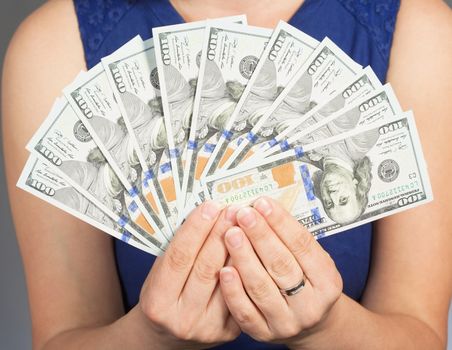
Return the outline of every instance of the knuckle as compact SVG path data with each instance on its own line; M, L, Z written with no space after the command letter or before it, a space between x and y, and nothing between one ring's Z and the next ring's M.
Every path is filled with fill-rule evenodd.
M194 331L191 323L187 322L179 322L177 327L173 329L172 330L173 335L177 338L184 341L191 341L195 339L194 335Z
M241 331L240 327L237 325L233 326L235 327L230 327L224 334L222 341L227 342L232 341L238 337L240 335Z
M278 202L274 202L274 209L271 215L270 219L273 227L277 230L287 230L287 219L292 219L292 215L285 210Z
M204 232L208 230L210 231L210 226L205 224L204 219L199 218L199 216L198 214L195 218L194 216L190 222L190 224L191 232L195 232L199 234L200 232Z
M335 273L330 279L328 284L328 288L326 290L325 296L327 307L329 307L336 302L339 298L342 292L343 288L343 284L342 279L339 273Z
M190 256L187 252L180 248L176 246L173 246L168 252L167 250L167 254L168 264L170 268L178 272L180 272L186 270L188 266L190 266L191 261L191 257Z
M295 237L295 241L292 247L293 252L295 256L302 257L309 253L313 247L314 241L314 239L312 235L308 233L299 231L296 235Z
M253 318L250 312L242 309L237 311L235 316L234 316L237 323L242 326L245 326L251 323Z
M203 206L198 206L194 211L192 214L190 214L181 227L181 230L185 231L180 233L187 234L194 234L198 235L202 232L205 232L208 225L206 225L204 220L202 218L202 212L201 207Z
M200 282L207 283L211 283L212 281L216 281L218 274L219 269L213 265L209 262L204 259L206 258L199 258L194 267L194 272L197 278Z
M333 302L341 295L343 288L343 281L341 275L334 264L329 262L325 269L325 282L319 285L319 290L323 292L326 297L328 302Z
M278 340L279 339L288 339L297 336L301 331L301 330L297 322L293 321L294 322L289 322L286 324L284 324L282 328L278 329L278 331L276 332Z
M141 305L142 305L142 310L145 315L149 320L151 323L157 326L162 327L164 326L164 321L163 316L164 314L161 309L158 302L152 301L143 301Z
M212 344L217 342L220 340L216 332L212 331L213 332L205 332L199 336L196 339L198 343L207 344Z
M252 336L256 341L266 343L270 342L274 340L270 333L271 332L261 331L259 332L252 335Z
M294 260L289 256L278 253L272 260L270 264L270 269L272 273L276 277L284 277L289 275L295 272L296 268Z
M303 329L310 329L316 325L322 320L323 316L323 312L321 312L317 309L311 308L305 315L303 325Z
M262 301L263 300L267 299L270 293L270 288L269 284L264 281L257 281L249 286L249 293L254 299Z
M342 293L343 287L343 281L341 276L340 273L336 272L332 280L332 284L336 295L337 297Z

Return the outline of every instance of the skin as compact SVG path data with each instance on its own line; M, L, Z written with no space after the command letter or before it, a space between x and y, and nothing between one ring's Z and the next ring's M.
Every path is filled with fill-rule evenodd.
M234 339L241 329L257 339L285 343L295 349L328 349L333 343L336 349L443 349L446 343L447 312L452 290L452 250L450 203L451 142L452 126L450 121L452 81L450 62L452 47L445 44L452 35L452 13L442 1L403 0L398 17L388 76L404 109L414 109L435 196L433 203L379 221L375 225L372 265L364 296L359 304L341 293L342 283L333 262L312 237L276 204L268 200L271 209L257 202L254 208L219 212L211 202L195 210L176 236L167 253L156 262L143 287L139 304L128 313L124 314L111 240L104 234L16 188L15 184L27 157L24 146L46 116L54 99L85 65L76 19L71 0L55 0L47 3L23 22L12 40L6 57L2 85L2 124L9 195L26 274L33 329L34 349L76 349L80 348L111 349L194 349ZM172 2L187 21L247 12L250 24L273 27L279 19L289 19L301 1L258 1L180 0ZM295 285L305 275L306 287L294 297L282 297L277 289ZM234 258L225 269L227 252ZM241 245L233 244L234 238L240 237Z

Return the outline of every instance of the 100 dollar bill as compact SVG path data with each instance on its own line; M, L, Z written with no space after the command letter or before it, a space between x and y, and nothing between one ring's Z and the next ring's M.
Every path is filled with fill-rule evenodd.
M286 119L284 125L278 126L276 135L270 141L263 140L247 145L243 150L246 154L242 156L241 162L256 161L263 158L263 154L274 154L268 150L272 148L285 147L287 144L287 136L300 132L306 129L306 121L312 118L318 120L326 118L332 114L341 110L354 102L363 98L382 86L378 78L370 67L367 67L354 77L341 88L337 94L324 104L319 104L303 116L295 115L298 117L292 120Z
M168 145L161 103L160 90L153 39L149 39L120 54L115 54L102 59L102 63L105 69L106 75L124 119L127 137L126 141L132 143L133 147L129 147L125 155L130 162L134 162L140 165L143 171L139 178L140 182L148 192L148 197L161 214L160 220L165 223L172 234L177 213L174 182L167 152Z
M183 197L179 203L180 207L184 207L186 198L190 197L193 192L193 185L200 177L210 155L209 150L213 148L221 132L234 110L267 44L272 30L255 27L228 23L216 24L209 22L205 32L204 45L201 57L200 69L197 86L187 148L184 175L181 192Z
M362 67L355 62L330 40L325 38L294 76L272 105L255 121L250 130L241 135L240 142L233 154L223 166L225 169L235 167L244 157L253 144L272 139L280 132L283 127L295 119L301 118L316 106L324 103L329 100L342 85L360 72Z
M178 200L184 195L181 191L184 166L183 161L190 130L190 126L193 110L194 97L199 71L206 21L196 22L153 28L153 35L155 42L155 51L165 124L166 128L168 145L166 151L168 155L174 179L175 196ZM246 24L246 16L233 16L216 19L215 22L233 22Z
M279 151L285 151L290 148L299 147L304 147L311 143L325 140L340 134L368 125L376 124L383 121L390 121L393 117L402 113L402 109L389 83L372 93L335 113L325 117L319 114L313 115L303 123L303 128L280 145L280 150L273 148L263 154L263 158L270 156Z
M392 121L351 131L326 140L308 145L304 149L299 147L266 159L262 164L233 169L206 178L203 182L204 196L228 205L235 203L249 204L259 197L265 195L274 199L280 203L318 238L337 233L365 223L396 213L432 200L432 192L422 151L412 113L404 113Z
M127 230L141 239L145 244L163 248L167 241L154 222L138 209L138 205L119 180L83 124L69 104L65 99L60 99L52 110L49 115L27 145L29 151L48 161L64 179L115 221L124 226Z
M233 113L222 131L227 130L227 141L216 139L221 143L213 152L211 159L206 168L215 167L226 168L234 152L243 140L243 135L250 131L271 105L314 51L319 42L287 23L280 21L273 34L246 88Z
M97 207L89 201L79 192L56 173L52 166L31 154L18 180L17 186L50 204L105 232L113 237L141 250L154 255L161 255L163 252L155 247L151 247L144 245L139 241L123 227L114 221Z
M166 219L160 204L157 193L146 181L141 165L137 159L133 142L124 123L124 119L120 111L103 67L100 63L81 76L64 89L64 94L74 110L83 123L116 174L118 178L130 194L136 194L136 202L140 210L149 214L166 237L170 237L169 226L164 226ZM143 41L137 36L113 54L127 53Z

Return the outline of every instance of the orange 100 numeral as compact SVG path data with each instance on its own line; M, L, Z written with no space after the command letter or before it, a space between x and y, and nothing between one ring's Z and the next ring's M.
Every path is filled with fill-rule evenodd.
M223 182L219 184L218 184L216 188L218 193L226 193L231 191L232 190L239 190L243 188L251 185L255 183L254 182L252 178L252 175L247 175L247 176L232 180L233 181Z

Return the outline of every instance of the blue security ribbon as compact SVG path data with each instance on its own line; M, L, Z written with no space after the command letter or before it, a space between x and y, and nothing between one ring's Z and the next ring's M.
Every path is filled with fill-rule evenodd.
M132 187L132 188L128 190L128 194L129 193L131 197L134 197L138 195L139 193L138 188L135 186Z
M122 217L121 215L117 223L122 227L125 227L126 226L128 222L128 218L122 215Z
M230 141L232 137L232 131L228 130L225 130L222 132L222 136L228 141Z
M295 146L294 152L295 150L295 154L297 158L301 158L303 157L305 153L303 147L299 146L297 146L296 148Z
M171 165L168 161L167 163L162 164L160 167L161 172L164 173L171 171Z
M179 158L180 154L179 150L176 147L175 149L171 149L169 150L170 158Z
M255 143L257 140L258 136L254 133L250 131L249 133L248 131L247 138L251 143Z
M300 172L305 190L306 194L308 200L311 201L315 200L314 190L314 186L311 177L309 170L306 164L302 164L300 167Z
M307 164L302 164L299 168L305 190L306 196L308 201L311 202L315 201L316 199L314 192L314 186ZM319 224L322 216L318 207L315 207L310 210L311 211L312 219L313 224ZM316 234L316 238L320 238L324 236L326 232L320 232Z
M278 145L278 140L277 142L276 138L274 138L269 141L268 142L269 146L272 147L276 145L277 143Z
M208 153L212 153L213 152L215 148L215 144L207 143L205 143L203 149L204 147L204 151Z
M196 141L189 140L187 146L188 149L191 150L196 150L198 146L198 142Z
M155 178L155 175L152 169L149 169L149 170L145 172L145 178L146 180L150 180Z
M286 141L288 140L284 140L280 143L280 147L282 151L287 151L289 148L290 147L288 142Z
M314 207L316 208L311 209L311 213L313 217L314 222L319 222L321 219L321 215L318 207Z
M121 234L121 239L122 241L127 243L129 241L132 236L132 234L131 233L127 231L123 231L122 236Z
M128 208L130 212L134 213L138 208L138 206L135 201L132 201L129 206Z

